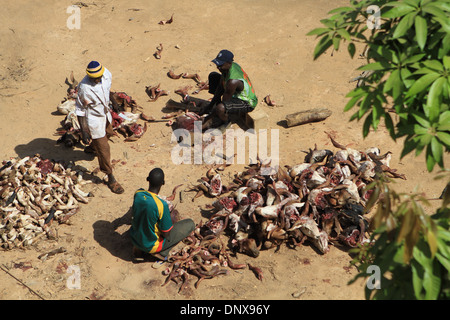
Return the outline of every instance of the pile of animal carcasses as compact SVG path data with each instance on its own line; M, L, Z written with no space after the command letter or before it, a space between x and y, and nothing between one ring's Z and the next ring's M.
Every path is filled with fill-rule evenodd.
M280 246L283 242L293 247L303 244L305 240L322 253L327 253L333 243L353 247L368 240L368 232L369 222L365 215L365 205L372 191L364 188L382 172L392 178L406 179L404 175L389 167L391 152L381 155L379 148L371 148L363 152L343 147L335 153L326 149L320 150L316 148L308 152L304 162L290 166L280 166L270 175L260 175L260 170L264 164L260 162L255 165L247 167L246 171L236 174L233 188L223 188L230 193L213 196L217 197L212 206L218 210L205 225L210 227L204 234L217 234L224 231L230 234L232 250L255 257L259 255L260 250Z
M62 164L41 158L39 154L32 157L28 156L21 158L13 158L8 161L3 161L0 171L0 246L4 249L12 249L18 247L27 247L42 236L55 237L54 230L49 226L53 220L63 223L78 211L80 203L88 203L91 193L84 192L81 188L87 181L82 180L82 171L65 168Z
M263 274L261 269L249 263L240 263L234 262L226 248L227 244L223 242L220 232L215 234L208 231L217 228L222 230L223 224L214 226L208 223L205 226L199 223L191 234L182 241L186 245L178 250L172 250L168 258L169 264L162 273L167 276L163 286L172 281L178 284L180 283L179 292L183 290L188 284L188 279L190 275L196 276L197 280L194 287L198 289L199 283L205 279L211 279L219 275L228 275L229 269L236 270L249 268L259 280L262 280Z
M405 179L404 175L398 173L389 167L391 152L381 155L378 148L370 148L363 153L349 148L343 148L335 153L326 149L320 150L316 148L308 152L303 163L281 167L267 175L258 174L270 172L269 164L260 161L243 172L237 173L233 182L225 186L221 175L212 168L198 181L196 198L202 194L217 199L207 208L212 209L212 214L206 222L200 222L190 236L184 240L185 247L179 250L172 250L169 260L170 264L163 272L167 277L163 285L172 280L181 285L180 290L186 287L189 275L194 275L198 278L195 287L204 279L209 279L221 274L228 274L226 267L233 269L243 269L247 267L261 280L263 276L260 268L247 264L233 263L230 259L230 254L242 253L257 258L261 250L279 246L284 243L294 248L308 242L321 253L327 253L330 249L329 243L335 243L353 247L368 240L368 222L364 215L365 205L370 196L370 191L365 189L366 185L377 178L377 173L383 172L391 177ZM224 240L223 234L228 235L228 241Z

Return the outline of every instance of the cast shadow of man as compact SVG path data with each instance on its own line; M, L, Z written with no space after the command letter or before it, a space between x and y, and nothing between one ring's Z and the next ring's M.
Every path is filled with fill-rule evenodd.
M133 246L130 238L129 231L132 219L132 208L130 208L123 216L116 219L111 222L102 220L96 221L93 225L94 233L93 235L95 240L103 247L109 251L112 255L125 261L133 261L132 250Z
M80 161L92 161L95 157L95 155L86 153L82 150L78 149L78 147L72 148L67 148L64 144L60 144L55 140L50 139L46 138L37 138L26 144L18 145L15 147L15 151L21 159L27 156L31 157L38 153L44 159L48 159L57 161L61 161L65 163Z

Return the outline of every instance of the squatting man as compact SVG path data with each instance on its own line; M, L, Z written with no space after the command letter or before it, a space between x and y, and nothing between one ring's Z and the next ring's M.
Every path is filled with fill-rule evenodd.
M150 172L147 178L148 184L148 190L141 188L135 192L132 208L132 221L130 231L131 240L134 246L133 250L133 254L135 261L144 260L146 254L149 254L158 259L162 262L167 260L170 252L176 245L187 237L195 228L195 224L192 219L187 219L176 221L172 218L168 203L162 199L159 195L161 188L165 183L165 178L164 171L159 168L154 168ZM160 267L157 261L154 267Z

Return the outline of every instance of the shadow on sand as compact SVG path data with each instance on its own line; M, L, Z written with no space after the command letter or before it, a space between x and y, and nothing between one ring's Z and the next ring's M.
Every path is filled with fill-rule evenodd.
M37 138L26 144L18 145L15 147L15 151L21 159L27 156L33 157L36 154L40 154L43 159L47 159L57 161L61 161L65 163L80 161L84 160L87 161L91 161L95 159L95 155L86 153L85 154L84 150L77 147L73 148L69 148L62 144L58 144L56 140L45 138Z
M109 251L112 255L125 261L133 262L133 257L132 253L133 245L130 238L129 231L129 227L126 226L131 226L132 216L131 206L128 211L123 216L116 219L111 222L103 220L96 221L93 225L93 232L94 240L98 242L102 247ZM123 232L119 232L122 230L127 230Z

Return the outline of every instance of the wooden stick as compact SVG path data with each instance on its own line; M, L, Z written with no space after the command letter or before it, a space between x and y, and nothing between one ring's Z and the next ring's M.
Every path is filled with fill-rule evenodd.
M323 108L318 108L314 109L308 110L298 112L291 114L286 115L287 126L290 127L307 123L315 122L324 120L330 116L332 112L330 110Z
M17 281L25 287L31 292L40 298L40 299L45 300L44 298L35 291L32 289L22 281L14 276L9 271L5 269L7 267L3 265L4 266L0 266L1 269L6 273Z

